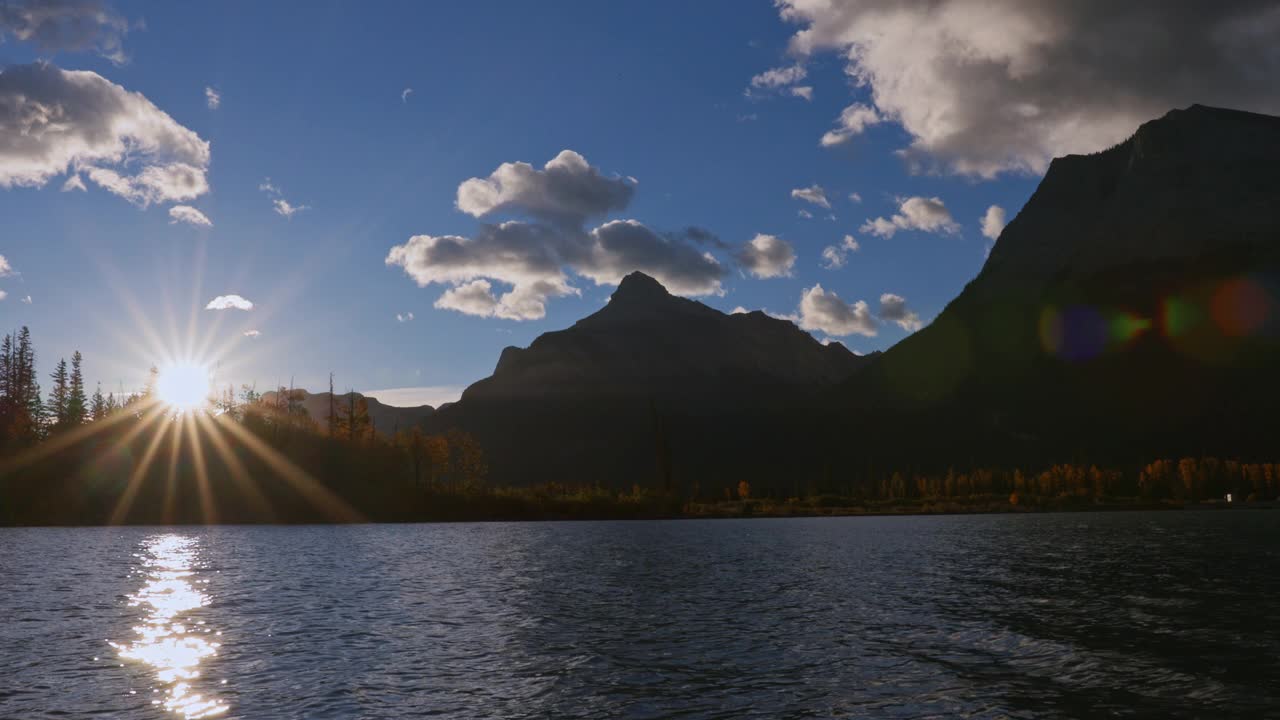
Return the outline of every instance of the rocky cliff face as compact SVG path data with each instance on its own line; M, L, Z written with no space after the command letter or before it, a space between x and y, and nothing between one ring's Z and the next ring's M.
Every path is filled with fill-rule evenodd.
M1275 251L1280 216L1280 118L1195 105L1143 124L1129 140L1099 154L1055 158L1035 194L1002 234L971 291L991 296L1010 289L1039 287L1070 277L1087 277L1130 265L1192 261L1209 256Z
M888 435L910 433L920 442L899 452L970 457L1020 453L1041 463L1049 459L1105 455L1120 459L1160 453L1244 453L1263 444L1269 409L1280 397L1275 370L1280 359L1280 118L1193 105L1142 125L1129 140L1099 154L1055 159L1034 195L998 239L983 270L930 326L904 340L848 382L840 397L856 423ZM897 430L867 417L895 417Z

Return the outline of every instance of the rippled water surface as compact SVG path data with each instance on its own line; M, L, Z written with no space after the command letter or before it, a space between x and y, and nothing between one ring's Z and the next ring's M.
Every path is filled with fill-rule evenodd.
M290 527L0 529L0 718L101 715L132 718L625 717L1280 717L1280 511L653 522Z

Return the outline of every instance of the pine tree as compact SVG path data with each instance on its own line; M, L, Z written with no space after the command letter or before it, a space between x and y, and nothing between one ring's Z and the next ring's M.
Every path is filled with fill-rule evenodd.
M100 382L98 384L92 396L90 404L90 416L93 421L98 421L104 419L109 413L109 407L107 399L102 395Z
M72 357L67 400L67 424L71 426L81 425L86 421L88 406L81 369L82 361L82 354L78 350L73 353Z
M35 354L28 326L23 326L19 334L14 357L14 375L15 381L14 396L19 406L16 412L17 428L17 436L24 444L31 444L40 439L44 429L44 406L40 396L40 389L35 368Z
M65 359L60 359L51 376L53 384L47 405L47 413L55 430L62 430L68 424L68 401L69 397L68 374L68 367Z

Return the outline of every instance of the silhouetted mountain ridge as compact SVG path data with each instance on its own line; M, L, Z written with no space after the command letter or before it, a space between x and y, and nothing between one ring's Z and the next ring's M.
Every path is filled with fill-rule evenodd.
M761 312L728 315L695 301L671 295L657 280L635 271L624 278L606 306L567 329L542 334L527 349L508 347L503 351L493 375L469 387L462 399L597 394L626 395L681 392L748 392L768 386L798 388L836 384L867 361L836 342L825 346L787 320L774 319Z

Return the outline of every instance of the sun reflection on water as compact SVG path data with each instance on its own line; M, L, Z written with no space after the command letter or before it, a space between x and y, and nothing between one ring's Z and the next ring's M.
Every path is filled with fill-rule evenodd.
M181 621L183 614L206 605L209 599L199 588L193 572L198 542L193 538L167 534L150 538L144 545L145 552L141 556L146 582L138 592L130 596L130 606L147 608L148 613L141 624L134 627L137 639L130 643L110 643L121 657L145 663L155 669L157 679L164 686L165 698L154 702L185 718L204 718L223 714L229 709L225 702L203 696L193 690L191 682L200 676L199 665L205 659L215 655L220 644L206 639L213 632L200 621L193 625Z

